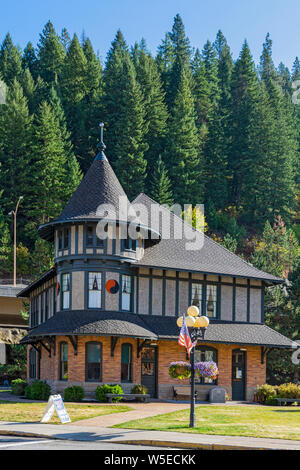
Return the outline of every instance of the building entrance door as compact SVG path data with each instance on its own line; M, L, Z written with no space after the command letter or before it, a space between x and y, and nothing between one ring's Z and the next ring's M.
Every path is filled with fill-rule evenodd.
M158 351L156 346L147 346L142 349L141 356L141 384L148 388L148 392L153 398L157 398L157 353Z
M246 390L246 351L237 350L233 350L232 353L232 400L241 401L245 400Z

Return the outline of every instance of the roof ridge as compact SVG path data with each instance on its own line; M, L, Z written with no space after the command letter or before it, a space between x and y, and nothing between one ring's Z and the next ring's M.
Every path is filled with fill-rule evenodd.
M196 228L189 224L182 218L181 218L176 214L168 209L164 206L160 204L152 198L146 194L142 192L134 199L136 200L139 196L143 195L147 198L152 201L156 204L169 212L175 217L180 220L181 220L182 223L187 225L191 228L198 233L203 234L206 239L215 244L231 255L237 258L243 262L245 264L253 269L259 273L264 273L269 275L278 280L283 280L283 279L261 270L256 267L249 262L245 260L240 256L232 252L225 247L221 244L217 242L203 232L200 231Z

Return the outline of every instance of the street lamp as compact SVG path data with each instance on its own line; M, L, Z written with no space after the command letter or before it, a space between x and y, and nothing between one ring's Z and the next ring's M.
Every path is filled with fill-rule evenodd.
M21 201L24 197L22 196L20 196L17 203L16 208L15 210L10 212L9 215L13 215L14 217L14 278L13 285L16 286L16 242L17 244L16 235L16 219L19 206L19 205Z
M191 305L187 310L187 317L185 317L186 324L189 329L190 337L193 344L199 340L197 339L204 339L206 330L209 324L209 318L205 316L199 316L199 309L196 305ZM190 422L189 427L195 427L195 368L194 370L195 362L195 354L194 356L195 347L193 347L190 353L191 374L190 385L191 383ZM181 328L183 321L183 315L177 319L177 325Z

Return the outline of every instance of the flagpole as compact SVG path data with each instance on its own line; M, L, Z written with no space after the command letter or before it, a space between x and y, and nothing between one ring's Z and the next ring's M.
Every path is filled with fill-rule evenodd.
M190 414L190 422L189 427L194 429L195 425L195 378L194 361L195 357L194 354L195 347L193 347L190 353L191 374L190 385L191 383L191 393Z

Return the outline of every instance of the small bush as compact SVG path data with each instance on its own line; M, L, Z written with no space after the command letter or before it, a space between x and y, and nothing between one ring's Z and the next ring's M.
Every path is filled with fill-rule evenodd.
M277 406L278 404L278 403L276 399L277 398L273 396L269 396L265 401L264 405Z
M25 387L25 397L29 399L36 400L48 400L49 397L51 392L50 386L44 381L39 381L37 380L32 383L32 385L28 386Z
M16 379L11 381L11 390L12 394L20 396L23 396L25 391L25 387L27 386L27 382L24 380L20 378Z
M256 391L256 395L258 402L262 403L266 403L265 402L268 398L273 397L277 395L277 392L276 387L266 384L264 384L260 386L259 385Z
M97 387L95 391L95 397L98 402L108 402L108 398L104 395L107 393L116 394L123 394L124 392L121 386L117 384L105 384ZM113 402L117 402L121 401L122 397L117 397L112 399Z
M85 395L85 393L83 387L74 385L74 386L67 387L64 391L64 401L71 402L81 402Z
M292 383L285 383L287 384L282 384L279 386L278 387L278 391L277 393L278 397L283 398L300 398L300 386Z
M132 387L131 392L133 394L147 394L148 389L144 385L138 384L137 384Z

